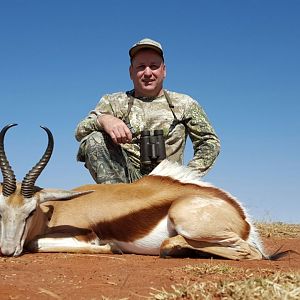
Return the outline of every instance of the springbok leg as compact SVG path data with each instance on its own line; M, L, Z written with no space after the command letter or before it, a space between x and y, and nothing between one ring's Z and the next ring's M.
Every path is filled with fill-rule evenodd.
M252 260L257 259L259 260L262 259L262 254L254 247L249 244L238 237L234 237L217 242L211 242L190 240L178 234L177 236L166 239L162 244L160 250L160 257L166 258L164 257L180 256L184 255L187 249L190 249L199 252L199 257L203 256L203 253L213 256L217 256L229 259L237 260L250 259Z
M66 237L60 238L47 236L31 241L26 245L26 249L32 252L60 252L77 253L100 254L122 254L122 251L118 248L112 243L100 245L97 240L95 242L91 241L87 242L73 237Z
M219 197L209 197L205 194L202 195L178 200L172 205L169 211L169 218L177 232L178 236L165 240L162 244L160 253L163 257L171 253L175 253L179 249L185 248L194 250L231 259L262 259L263 256L259 248L253 245L248 242L251 226L247 221L242 209L237 204L232 201L227 201Z

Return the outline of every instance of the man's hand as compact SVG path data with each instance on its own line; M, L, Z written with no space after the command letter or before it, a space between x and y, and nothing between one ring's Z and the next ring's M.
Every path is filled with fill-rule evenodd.
M131 132L124 122L121 120L111 115L101 115L99 116L98 116L97 120L107 134L110 136L114 143L118 144L127 143L131 142L132 138L132 136Z

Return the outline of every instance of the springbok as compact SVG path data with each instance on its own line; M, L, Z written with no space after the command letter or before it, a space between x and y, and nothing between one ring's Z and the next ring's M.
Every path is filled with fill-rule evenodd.
M85 185L70 191L54 189L45 189L35 186L35 182L47 164L53 151L54 143L52 134L48 128L42 127L48 135L48 145L41 159L25 176L21 184L17 183L14 173L8 162L4 148L4 137L8 129L16 124L4 126L0 134L0 158L3 181L0 191L0 248L3 256L19 256L24 250L36 252L107 253L131 253L149 255L158 255L164 257L185 255L188 250L203 256L214 256L232 259L260 259L267 258L263 251L259 237L245 210L235 198L222 190L200 180L198 175L190 169L165 160L153 170L151 174L131 184Z

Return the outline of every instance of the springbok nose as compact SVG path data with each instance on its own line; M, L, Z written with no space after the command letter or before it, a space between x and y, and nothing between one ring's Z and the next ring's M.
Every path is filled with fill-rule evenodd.
M6 249L2 248L1 250L1 254L4 256L13 256L14 252L14 251L9 250L11 249Z
M15 244L7 242L7 243L4 244L6 245L1 245L1 251L2 255L7 256L13 256L15 252L16 248Z

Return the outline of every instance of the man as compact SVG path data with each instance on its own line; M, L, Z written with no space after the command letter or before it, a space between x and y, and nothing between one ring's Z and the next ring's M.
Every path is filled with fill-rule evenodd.
M76 138L80 143L77 159L83 161L97 183L126 183L135 181L152 170L144 167L140 162L140 140L141 132L145 130L152 132L157 129L163 130L167 158L182 164L185 144L188 135L193 143L194 154L193 158L187 165L199 172L199 176L204 175L213 164L220 151L220 143L203 110L195 100L188 96L163 89L163 83L166 76L166 69L163 50L161 44L153 40L146 38L133 45L129 52L131 64L129 70L134 89L127 92L120 92L103 96L94 110L90 112L88 116L78 124L76 131Z

